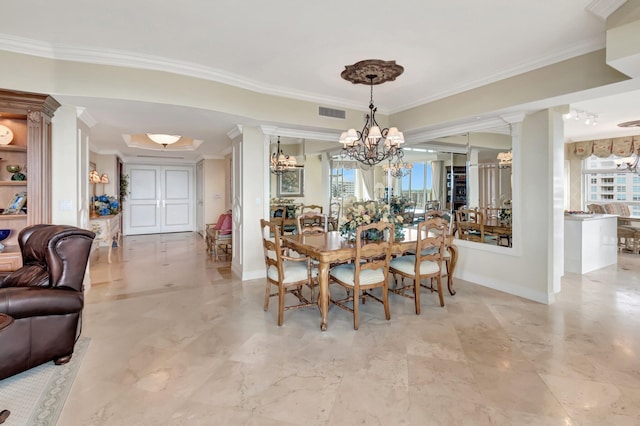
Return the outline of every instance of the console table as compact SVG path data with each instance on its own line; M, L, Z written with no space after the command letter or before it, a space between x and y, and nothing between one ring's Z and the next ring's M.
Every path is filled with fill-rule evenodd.
M90 218L89 222L90 222L91 229L96 235L95 241L98 246L108 246L108 263L111 263L111 252L114 245L118 247L120 242L121 230L121 214L119 214L94 217Z

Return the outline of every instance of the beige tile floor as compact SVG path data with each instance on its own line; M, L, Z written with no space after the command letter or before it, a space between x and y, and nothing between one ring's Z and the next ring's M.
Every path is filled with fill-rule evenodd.
M414 315L412 301L391 294L391 321L385 321L381 305L371 302L361 310L360 331L353 331L350 313L331 307L328 332L319 332L319 312L314 308L286 312L284 325L277 328L275 298L266 314L262 309L264 280L242 282L232 277L227 263L215 263L206 256L202 239L192 234L126 237L122 246L114 251L114 263L108 265L104 254L91 266L92 287L86 298L83 335L92 339L58 425L426 425L640 425L640 257L622 254L618 265L584 275L564 276L563 291L554 305L547 306L457 280L458 295L446 297L446 308L439 307L436 294L423 294L421 316Z

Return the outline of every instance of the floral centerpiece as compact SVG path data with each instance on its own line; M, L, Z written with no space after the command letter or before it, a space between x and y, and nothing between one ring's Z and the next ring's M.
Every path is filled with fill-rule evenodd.
M403 238L403 216L394 214L388 204L381 204L372 201L372 202L357 205L349 208L346 213L341 219L340 233L349 240L355 240L355 234L357 227L361 225L382 222L389 222L395 224L395 233L394 237L397 241ZM382 235L377 235L377 230L375 235L370 233L367 238L373 240L378 240L382 239Z
M108 196L105 194L101 195L92 197L91 203L96 214L103 216L105 215L118 214L120 207L120 205L116 198L112 196Z

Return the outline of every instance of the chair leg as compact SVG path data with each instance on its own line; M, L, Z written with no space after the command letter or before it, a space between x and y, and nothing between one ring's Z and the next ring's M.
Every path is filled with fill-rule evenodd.
M386 320L390 320L389 300L388 295L388 284L384 286L383 286L382 290L383 294L382 293L383 298L383 302Z
M57 365L62 365L67 363L71 360L72 356L72 354L71 354L64 356L54 359L54 364Z
M354 294L353 301L354 330L358 330L359 326L359 302L360 298L359 291L356 293L355 289L353 293Z
M269 281L267 279L266 284L265 298L264 305L264 311L267 311L268 309L269 301L270 297L271 285Z
M420 315L421 311L420 304L420 278L416 276L414 279L414 293L415 309L416 315Z
M436 279L437 279L438 293L441 307L444 307L444 300L442 286L442 280L440 275L438 275Z
M284 303L285 289L281 287L279 287L278 296L279 301L278 306L278 326L280 326L283 324L284 308Z

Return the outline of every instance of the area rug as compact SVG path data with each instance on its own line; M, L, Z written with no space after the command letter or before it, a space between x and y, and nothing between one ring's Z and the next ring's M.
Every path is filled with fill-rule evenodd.
M75 345L74 353L70 362L64 365L56 366L53 362L49 362L24 372L0 381L0 410L7 409L11 411L11 415L2 426L54 426L62 410L87 348L90 342L90 338L81 337Z

